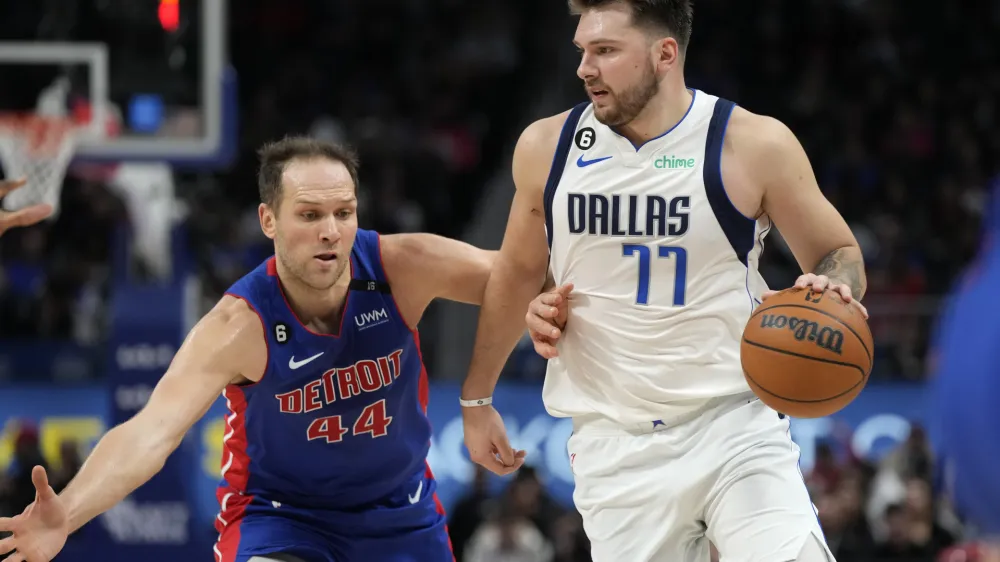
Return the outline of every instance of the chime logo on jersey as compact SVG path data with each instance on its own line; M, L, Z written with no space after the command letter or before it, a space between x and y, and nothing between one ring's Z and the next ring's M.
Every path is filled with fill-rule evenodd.
M655 169L668 170L686 170L693 169L697 163L696 158L679 158L673 155L669 156L663 156L655 160L654 165Z

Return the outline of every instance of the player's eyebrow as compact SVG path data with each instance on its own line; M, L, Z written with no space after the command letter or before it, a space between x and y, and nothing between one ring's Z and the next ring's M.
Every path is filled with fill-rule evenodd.
M306 205L321 205L322 203L320 200L309 197L301 197L295 199L292 203ZM357 202L357 197L354 193L346 196L335 198L336 203L352 203Z
M622 43L622 41L615 39L600 37L588 41L584 44L588 46L601 45L601 44L608 45L618 45ZM574 39L573 43L576 47L580 49L585 47L575 40Z

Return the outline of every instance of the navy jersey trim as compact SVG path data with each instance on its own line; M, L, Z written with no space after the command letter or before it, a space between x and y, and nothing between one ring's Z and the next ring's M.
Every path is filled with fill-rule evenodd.
M553 236L553 227L552 206L558 185L561 179L572 144L575 132L581 116L586 107L590 105L589 102L583 102L574 107L570 112L563 126L545 187L543 196L548 246L551 251Z
M351 279L349 286L350 291L372 292L376 292L388 295L391 294L391 288L388 283L374 280L362 279Z
M735 107L735 102L719 98L716 103L709 127L706 145L705 160L703 175L706 195L715 216L737 257L743 265L747 267L749 252L754 248L756 221L745 216L732 204L723 184L721 168L721 158L725 135L731 114Z
M359 229L356 237L355 246L351 253L363 264L358 271L353 271L348 291L375 292L391 296L391 290L381 257L381 238L378 232Z
M610 130L616 135L628 141L635 150L637 152L644 146L649 143L665 137L671 133L684 122L690 113L694 106L697 98L698 90L689 87L688 90L692 95L692 99L687 110L680 120L667 130L664 132L654 137L640 143L638 145L617 131L616 127L609 127Z

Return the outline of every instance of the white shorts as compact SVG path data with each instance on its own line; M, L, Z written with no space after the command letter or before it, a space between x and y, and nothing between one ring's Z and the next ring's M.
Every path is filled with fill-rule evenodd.
M722 562L770 562L795 561L810 535L815 536L831 561L835 559L829 551L798 465L799 450L789 436L789 421L756 399L743 396L719 400L686 419L626 426L603 419L574 419L574 433L567 444L575 481L574 501L583 518L584 528L591 542L593 562L701 562L709 560L709 540L718 548Z

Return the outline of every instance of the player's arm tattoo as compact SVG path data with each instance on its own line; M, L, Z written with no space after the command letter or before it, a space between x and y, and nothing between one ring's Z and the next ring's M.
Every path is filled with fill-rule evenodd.
M866 280L863 257L859 248L851 246L837 249L825 256L814 269L814 275L825 275L833 281L850 287L854 297L860 300L864 295L866 288Z

